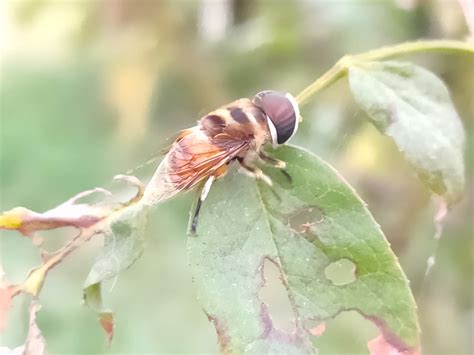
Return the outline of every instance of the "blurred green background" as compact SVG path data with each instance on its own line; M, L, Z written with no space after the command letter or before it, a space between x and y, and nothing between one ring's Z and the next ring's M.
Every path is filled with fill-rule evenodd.
M48 210L81 190L102 186L123 194L124 187L111 181L112 176L130 170L170 143L169 137L179 130L193 125L206 112L238 97L246 97L268 88L296 93L330 67L341 56L407 40L423 38L466 38L468 31L459 2L419 0L368 1L294 1L228 0L224 1L106 0L102 1L62 0L7 0L0 3L1 17L0 147L1 211L21 205L37 211ZM427 258L434 252L433 201L391 142L366 123L363 113L356 108L344 80L321 94L303 109L304 123L292 143L304 146L329 161L355 186L384 230L410 281L418 303L425 354L472 354L474 255L473 235L474 105L474 68L472 58L432 53L409 58L437 73L447 83L467 131L467 187L465 199L450 213L437 254L437 264L422 287ZM196 301L186 253L186 227L192 193L161 205L152 213L147 232L148 240L145 253L134 266L104 288L106 301L116 312L115 340L109 349L94 314L81 305L82 283L102 241L92 241L51 272L39 299L43 305L38 322L47 341L49 353L214 353L218 350L214 330ZM323 354L367 353L366 342L378 334L373 325L350 312L327 322L327 333L313 341ZM41 259L29 240L11 232L1 231L1 260L8 279L17 283ZM1 335L1 345L12 347L22 344L26 336L28 298L18 296L8 320L8 329ZM75 232L65 229L43 234L47 249L54 250ZM135 173L146 180L154 170L154 164Z

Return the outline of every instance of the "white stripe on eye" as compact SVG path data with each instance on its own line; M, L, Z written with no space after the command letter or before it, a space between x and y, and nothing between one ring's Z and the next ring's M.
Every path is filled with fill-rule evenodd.
M267 122L271 136L272 142L273 147L276 148L278 144L277 138L278 139L277 131L275 126L271 120L268 116L266 116L267 120Z
M296 132L298 128L300 115L300 111L299 106L296 100L290 93L286 93L285 96L291 103L295 113L295 126L293 131L291 135L288 139L287 141L293 137L293 136Z

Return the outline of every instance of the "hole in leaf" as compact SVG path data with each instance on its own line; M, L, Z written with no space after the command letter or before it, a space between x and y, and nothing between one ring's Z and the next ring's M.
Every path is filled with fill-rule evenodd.
M288 296L287 291L281 280L281 276L279 268L274 263L268 259L265 259L262 266L262 276L264 281L264 285L259 292L259 299L266 304L270 318L272 321L274 328L287 332L293 332L295 328L294 321L294 315Z
M41 244L42 249L48 252L53 252L60 248L76 236L79 234L79 230L73 227L66 226L50 230L43 231L39 231L35 233L35 237L43 240Z
M322 222L324 218L322 211L316 206L312 206L310 207L301 209L289 217L289 224L292 229L300 233L307 233L314 224L317 224Z
M367 342L375 338L379 333L378 329L372 322L367 320L356 311L345 311L336 316L334 319L329 319L325 321L326 328L324 333L318 337L316 336L312 337L315 347L319 349L320 354L367 354Z
M356 278L355 274L356 266L353 262L348 259L340 259L328 265L324 270L326 278L330 280L334 285L340 286L348 284L354 282Z

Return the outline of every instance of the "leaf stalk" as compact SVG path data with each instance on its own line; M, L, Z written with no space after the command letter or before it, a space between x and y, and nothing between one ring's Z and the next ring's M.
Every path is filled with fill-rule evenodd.
M448 53L452 53L469 54L474 55L474 44L467 42L452 40L428 40L422 41L407 42L391 46L387 46L365 52L359 54L344 56L331 68L325 73L304 89L296 96L296 100L300 106L304 105L310 98L331 85L341 78L347 75L349 67L356 63L382 60L403 55L415 54L419 52L436 51Z

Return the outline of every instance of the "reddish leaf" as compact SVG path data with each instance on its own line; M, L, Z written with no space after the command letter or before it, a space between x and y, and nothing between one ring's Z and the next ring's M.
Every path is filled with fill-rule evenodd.
M103 328L107 335L107 340L109 346L113 338L114 324L114 317L112 312L104 312L100 314L99 319L102 328Z
M6 326L6 319L10 308L12 304L12 290L10 286L4 278L4 273L2 268L0 264L0 332L4 330Z
M36 316L41 307L38 301L33 300L30 305L30 312L29 329L27 339L25 345L24 355L41 355L45 353L46 343L36 322Z
M412 349L402 350L398 349L388 342L386 340L382 334L376 338L368 342L368 348L370 352L370 355L419 355L420 353L418 349Z

